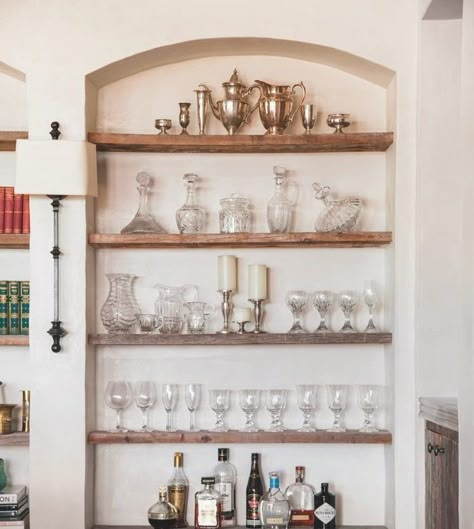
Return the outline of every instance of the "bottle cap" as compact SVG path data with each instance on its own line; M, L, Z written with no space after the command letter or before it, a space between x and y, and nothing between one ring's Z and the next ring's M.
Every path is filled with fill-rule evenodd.
M183 465L183 453L181 452L175 452L174 455L174 466L177 467L182 467Z
M270 472L269 477L270 475L270 488L279 488L279 477L278 473L274 472Z
M327 483L321 483L321 487L322 491L328 491L328 488L329 484Z
M258 459L260 454L258 453L252 453L251 455L252 459Z
M218 448L218 460L221 461L228 461L229 457L229 449L227 448Z
M201 480L201 484L215 484L215 478L213 477L202 477Z

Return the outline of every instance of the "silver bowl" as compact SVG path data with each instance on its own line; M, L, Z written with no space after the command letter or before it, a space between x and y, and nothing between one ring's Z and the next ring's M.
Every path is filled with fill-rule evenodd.
M167 134L166 130L169 130L172 126L172 120L170 119L156 119L155 122L155 128L157 128L160 132L157 134Z
M336 114L329 114L327 118L327 122L328 126L335 129L334 133L339 134L343 133L342 129L348 127L351 123L351 118L350 114L342 113L338 113Z

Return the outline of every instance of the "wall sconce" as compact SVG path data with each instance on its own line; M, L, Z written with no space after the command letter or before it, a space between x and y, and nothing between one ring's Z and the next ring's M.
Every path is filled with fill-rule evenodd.
M16 193L35 195L47 195L52 201L54 224L54 243L51 252L54 264L54 317L51 328L47 332L52 336L53 342L51 350L56 353L61 351L60 339L66 334L59 317L59 260L61 253L59 246L59 209L62 201L67 195L80 196L97 196L97 176L96 149L95 145L82 141L58 141L60 134L58 122L52 122L50 134L54 141L18 140L16 148Z

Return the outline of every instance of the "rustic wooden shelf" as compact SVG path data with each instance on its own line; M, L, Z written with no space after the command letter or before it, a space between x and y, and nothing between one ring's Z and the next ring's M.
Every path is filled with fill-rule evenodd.
M149 529L150 525L144 526L146 525L97 525L92 528L95 529ZM338 525L335 529L387 529L387 526L360 525L354 526L356 525L348 525L342 526ZM236 529L245 529L245 526L236 526ZM188 529L194 529L191 525Z
M0 434L0 446L29 446L29 433L19 432L15 432L10 434Z
M30 244L30 234L0 234L0 249L28 249Z
M369 333L342 333L338 332L290 334L286 333L269 333L255 334L251 332L243 334L231 334L225 335L219 334L89 334L89 344L100 345L161 345L165 346L180 345L198 345L205 346L216 345L220 346L235 345L306 345L329 344L387 344L392 342L392 334L387 332Z
M98 133L88 133L88 141L97 145L97 151L128 152L183 153L308 153L331 152L369 152L386 151L393 142L393 132L371 132L361 133L294 135L266 136L268 135L172 135L142 134Z
M16 151L16 139L27 139L29 134L25 131L0 131L0 151Z
M29 335L0 335L0 346L29 346Z
M132 248L136 249L159 248L279 248L349 248L378 247L390 244L392 240L392 232L332 232L328 233L304 232L280 234L261 233L214 234L110 234L94 233L89 235L89 244L96 248Z
M191 444L202 443L206 444L221 443L302 443L345 444L390 444L392 440L392 434L385 430L374 433L366 433L355 430L348 430L344 432L335 432L319 431L310 433L291 430L280 432L263 432L248 433L232 430L228 432L214 432L208 431L190 432L186 431L168 432L159 431L149 432L135 432L119 433L103 431L94 431L89 433L87 441L91 444L157 444L182 443Z

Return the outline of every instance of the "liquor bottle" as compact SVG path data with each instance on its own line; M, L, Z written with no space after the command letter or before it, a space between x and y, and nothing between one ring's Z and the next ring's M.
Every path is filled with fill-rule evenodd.
M290 516L290 507L289 502L285 495L280 489L279 475L275 472L270 472L270 483L268 491L264 494L260 503L260 517L263 529L287 529L289 524Z
M183 528L187 527L186 514L188 497L189 483L183 469L183 452L176 452L174 455L174 471L168 483L168 494L170 503L177 509L178 515L176 526L178 528Z
M291 513L290 526L314 526L314 488L308 484L304 483L304 467L298 465L295 470L295 482L287 487L285 494L290 504Z
M204 490L198 491L195 495L195 521L194 523L195 529L221 529L221 517L222 499L218 491L214 490L215 478L213 477L201 477L201 482L204 486Z
M254 529L257 528L261 528L260 513L259 504L264 492L263 484L260 472L259 457L259 453L252 453L251 460L251 468L246 491L246 527Z
M321 492L314 495L315 512L314 510L315 518L314 529L335 529L336 525L336 496L328 491L328 483L321 483Z
M236 468L228 461L229 457L229 448L218 448L218 461L219 461L214 470L215 480L215 489L220 493L222 500L221 523L222 527L234 527L236 524L236 510L235 506L236 482L237 475Z
M168 488L163 486L159 488L159 498L158 502L151 506L148 512L148 521L154 529L170 529L175 528L178 516L177 510L168 500Z

